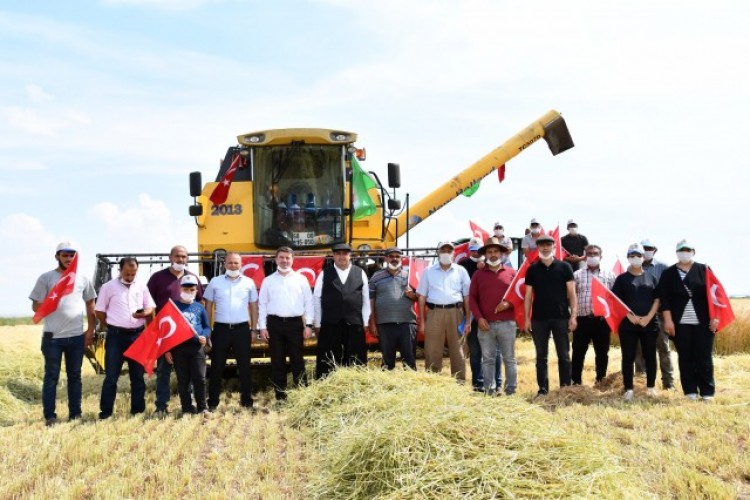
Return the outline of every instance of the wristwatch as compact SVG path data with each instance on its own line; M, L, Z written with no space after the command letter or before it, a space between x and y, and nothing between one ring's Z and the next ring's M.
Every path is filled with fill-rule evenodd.
M313 328L313 324L306 324L305 326L309 328Z

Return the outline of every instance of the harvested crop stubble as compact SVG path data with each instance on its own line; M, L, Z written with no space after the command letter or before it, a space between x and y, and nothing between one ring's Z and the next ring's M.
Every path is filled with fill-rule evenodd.
M324 380L290 394L288 412L291 423L308 431L319 453L316 458L321 473L309 486L310 494L317 497L355 498L388 497L423 497L434 498L559 497L590 495L614 495L622 491L624 480L621 467L606 443L594 437L557 428L550 414L518 397L489 398L470 393L446 376L397 370L393 372L362 369L339 369Z

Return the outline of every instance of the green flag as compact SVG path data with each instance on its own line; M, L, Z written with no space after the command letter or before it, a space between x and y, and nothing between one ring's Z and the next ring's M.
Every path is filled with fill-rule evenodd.
M481 182L476 182L475 184L469 187L462 192L463 195L467 197L471 197L479 189L480 183Z
M351 159L352 171L352 189L354 201L354 219L358 220L374 214L376 210L376 205L368 194L368 190L377 186L371 177L367 173L363 171L354 155Z

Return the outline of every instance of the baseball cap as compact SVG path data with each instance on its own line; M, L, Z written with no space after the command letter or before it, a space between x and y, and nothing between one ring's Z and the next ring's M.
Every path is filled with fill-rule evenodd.
M676 247L676 251L685 250L695 250L695 249L686 239L682 239L677 243Z
M642 240L640 244L645 248L645 247L654 248L658 248L649 238L645 238L647 239Z
M440 242L437 247L438 250L442 249L444 247L448 246L452 249L455 249L455 245L450 241L449 240L445 240Z
M332 250L334 252L340 251L344 251L351 252L352 250L351 246L345 243L340 243L333 245Z
M644 250L642 245L638 243L634 243L628 246L627 253L628 256L635 253L642 255L644 254Z
M530 225L539 224L538 220L536 218L532 218L530 222Z
M555 239L548 235L543 235L536 239L536 242L537 246L544 243L555 243Z
M477 238L474 238L470 239L468 247L469 251L476 251L480 249L484 243L483 243L481 239Z
M180 286L186 287L191 286L197 286L198 284L198 279L194 275L186 273L181 279L180 282Z
M569 219L567 223L567 225L568 227L572 225L577 226L577 221L576 223L574 219Z
M403 254L400 248L398 247L391 247L387 249L386 249L384 253L385 256L389 255L393 253L398 253L396 254L401 255Z
M499 229L504 229L503 225L499 222L495 222L493 228L496 229L501 228Z
M63 241L58 244L56 248L56 252L62 252L60 251L71 252L76 252L77 250L75 246L69 241Z

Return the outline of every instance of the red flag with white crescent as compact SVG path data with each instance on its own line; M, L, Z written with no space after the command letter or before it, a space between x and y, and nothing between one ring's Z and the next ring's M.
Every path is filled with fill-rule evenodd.
M628 307L610 290L597 278L593 276L591 286L591 296L593 315L604 317L612 332L617 332L621 323L629 311Z
M454 255L453 262L458 263L465 258L469 258L469 249L468 251L469 243L467 242L455 246L454 251Z
M475 238L481 239L482 243L484 244L490 236L489 232L488 232L482 228L477 224L470 220L469 221L470 226L472 233L472 237Z
M564 258L568 253L563 247L561 243L560 229L558 225L554 230L549 233L549 236L555 240L555 244L554 257L560 260L564 260Z
M241 258L241 273L253 280L258 290L259 290L265 277L264 264L264 258L261 256L249 256L243 255Z
M154 321L152 321L124 353L125 356L141 364L149 375L153 374L155 361L161 356L176 346L194 337L195 331L171 299L170 299L157 315Z
M528 257L522 264L505 293L502 300L506 301L513 305L515 318L518 327L524 329L525 319L524 302L526 291L525 279L529 266L538 260L538 250L534 249L530 253Z
M325 257L317 257L309 256L307 257L294 257L292 265L292 269L302 274L307 278L311 288L314 287L317 276L322 272L325 261Z
M33 323L37 324L45 317L56 310L62 297L70 294L74 291L78 262L78 253L77 251L72 260L48 294L32 318Z
M620 261L619 257L616 256L616 261L614 265L613 266L612 271L615 276L616 277L624 273L625 272L625 268L624 267Z
M409 257L409 264L408 262L409 270L408 283L412 290L417 290L421 277L424 271L428 266L427 261L423 259L419 258Z
M708 306L710 318L719 320L719 324L716 332L720 331L736 319L732 308L731 303L725 291L723 286L709 267L706 267L706 284L708 300Z
M217 206L226 202L231 184L238 168L244 168L246 164L246 159L242 156L238 154L235 154L228 170L214 189L210 197L210 201Z

